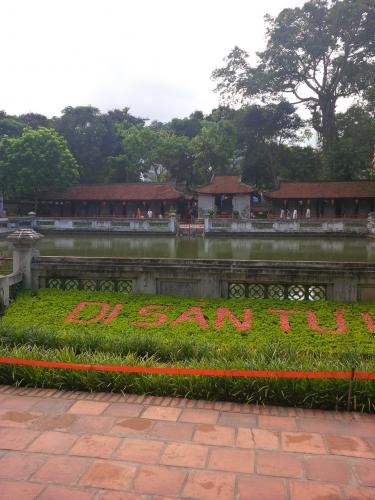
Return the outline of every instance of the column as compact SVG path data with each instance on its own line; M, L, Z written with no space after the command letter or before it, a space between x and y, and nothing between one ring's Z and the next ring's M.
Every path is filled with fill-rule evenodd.
M43 236L32 229L28 229L20 229L10 234L7 238L13 245L13 273L22 273L24 285L25 288L31 288L32 282L31 263L36 251L34 247L36 242Z

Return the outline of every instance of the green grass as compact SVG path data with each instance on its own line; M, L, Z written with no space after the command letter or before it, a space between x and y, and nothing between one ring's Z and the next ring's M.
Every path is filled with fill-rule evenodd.
M28 366L0 364L0 379L2 383L73 390L105 391L176 396L200 399L235 401L239 402L330 409L346 409L349 384L348 380L338 379L287 379L170 375L141 374L40 368ZM149 366L165 366L152 357L142 359L130 353L126 357L105 353L83 352L77 355L71 348L47 349L35 346L25 345L14 347L0 347L0 356L90 364L130 365ZM176 363L175 366L188 366L194 368L206 368L208 362L211 368L224 368L261 369L266 365L271 370L280 370L289 365L290 359L289 355L274 351L267 357L265 353L260 357L254 355L254 359L240 359L235 362L228 362L223 359L205 359ZM352 408L358 411L375 412L374 381L355 380L353 386ZM326 366L326 359L314 357L310 362L308 358L292 360L294 368L303 369L312 368L318 370ZM337 360L330 365L333 371L346 369L347 364L345 360ZM364 371L375 368L373 364L351 359L356 362L359 370Z
M374 304L349 304L276 301L237 301L151 296L132 296L124 294L47 290L21 292L0 321L0 356L94 364L165 366L176 366L196 368L241 369L296 371L350 371L353 366L358 371L375 372L375 334L368 331L359 313L364 312L375 313ZM266 404L277 404L316 408L346 409L349 381L337 379L279 379L169 375L157 375L53 369L0 364L0 382L69 389L118 391ZM123 303L121 312L108 326L102 322L87 324L68 323L63 319L82 301L99 301L112 305ZM352 406L359 411L375 411L375 381L354 380ZM347 333L333 335L314 332L308 326L304 311L313 310L323 328L334 328L333 311L346 308ZM252 309L253 322L252 329L239 331L228 321L219 329L214 327L217 307L227 307L242 321L244 307ZM169 305L169 309L161 311L167 315L168 321L163 325L142 327L132 324L138 321L153 321L156 317L141 317L138 312L140 308L150 304ZM200 307L207 322L207 328L202 328L193 321L184 321L172 328L170 323L190 307ZM269 312L269 308L302 310L301 314L290 316L291 331L286 334L280 327L278 316ZM90 306L79 314L82 320L97 314L98 307Z

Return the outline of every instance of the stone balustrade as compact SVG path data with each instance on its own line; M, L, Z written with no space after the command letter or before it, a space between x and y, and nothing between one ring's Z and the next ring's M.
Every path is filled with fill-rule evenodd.
M341 234L350 234L365 235L369 232L367 219L303 219L299 220L265 219L217 219L205 217L204 222L204 230L205 234L218 233L216 234L235 233L246 234L257 233L261 234L264 233L271 234L275 233L288 234L330 234L334 233ZM374 235L375 233L375 221L374 223Z
M36 230L44 232L54 231L59 232L67 231L68 232L107 232L130 233L134 232L139 233L159 233L176 234L177 230L177 224L176 217L173 215L168 218L160 219L149 218L137 219L113 218L64 218L30 217L14 217L9 219L8 228L30 227Z
M20 283L27 288L56 288L66 290L109 291L128 293L145 293L167 295L213 297L260 299L264 298L297 300L330 300L348 302L375 300L375 263L251 261L188 259L67 257L41 257L34 249L34 244L41 236L31 229L20 229L7 238L14 245L13 258L13 273L0 279L0 308L8 305L12 292Z

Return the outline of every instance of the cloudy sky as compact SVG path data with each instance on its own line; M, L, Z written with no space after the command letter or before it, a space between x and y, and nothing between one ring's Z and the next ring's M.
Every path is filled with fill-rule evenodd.
M173 117L183 117L198 109L207 113L218 104L218 97L213 91L214 83L209 79L213 69L222 65L222 60L234 46L238 45L252 54L264 48L265 28L263 17L266 13L275 15L284 8L304 5L304 0L33 0L0 0L0 56L1 60L0 89L0 108L13 115L34 111L50 116L59 115L63 107L92 104L104 111L115 108L130 107L132 113L144 117L165 121Z

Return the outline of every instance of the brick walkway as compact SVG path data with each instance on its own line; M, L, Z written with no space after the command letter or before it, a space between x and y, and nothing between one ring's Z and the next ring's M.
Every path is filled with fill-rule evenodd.
M0 499L19 500L37 498L43 500L76 500L101 499L112 500L189 498L194 499L213 499L296 500L375 499L375 416L271 407L262 407L181 399L100 393L96 394L0 386Z

